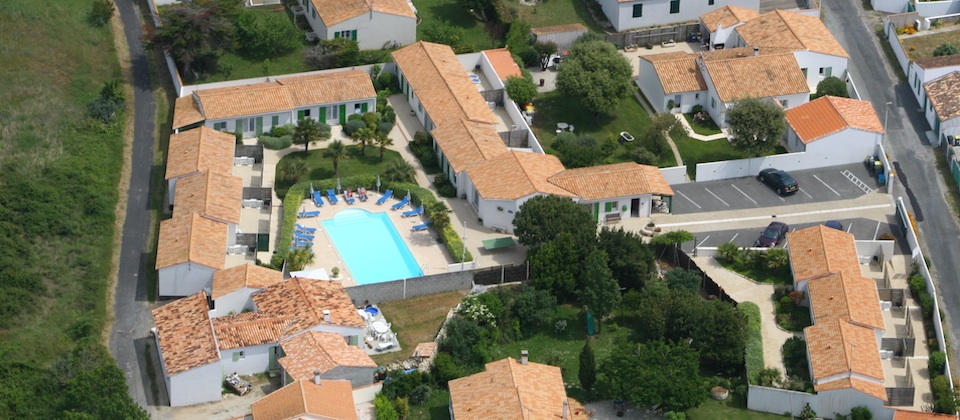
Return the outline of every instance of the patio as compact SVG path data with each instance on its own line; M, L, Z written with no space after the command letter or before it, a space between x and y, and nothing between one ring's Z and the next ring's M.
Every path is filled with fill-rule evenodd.
M374 355L400 351L401 347L396 335L392 330L392 324L387 321L378 307L374 306L367 306L366 308L358 309L358 314L365 320L366 326L364 332L364 343L363 348L368 355Z

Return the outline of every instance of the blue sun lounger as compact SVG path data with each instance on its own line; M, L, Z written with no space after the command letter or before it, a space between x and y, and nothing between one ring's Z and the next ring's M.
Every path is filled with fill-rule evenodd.
M409 196L405 196L401 201L397 203L392 206L392 210L397 210L410 203L410 198Z
M423 205L421 205L415 209L403 212L402 217L410 217L417 216L422 214L424 209Z
M302 247L311 246L313 245L312 241L306 239L302 239L298 238L299 239L295 239L295 243L296 243L298 247Z
M377 205L381 205L387 201L388 199L392 197L393 192L391 189L387 189L382 197L378 199L376 203Z
M432 221L428 220L418 225L413 226L411 229L413 231L422 231L428 229L429 226L431 222Z
M312 241L315 237L314 235L304 234L294 230L293 234L295 238L304 240L308 240Z
M318 207L322 207L324 204L321 198L321 195L319 191L314 191L312 195L312 197L314 204Z
M334 190L335 189L328 189L327 194L327 198L330 203L334 205L338 203L339 199L338 199Z
M312 234L316 232L317 228L310 228L296 223L295 227L297 231L308 234Z
M319 210L316 211L302 211L298 214L297 218L308 218L317 217L321 214Z
M350 205L354 204L355 200L356 199L351 196L347 195L347 193L344 193L344 199L347 204Z

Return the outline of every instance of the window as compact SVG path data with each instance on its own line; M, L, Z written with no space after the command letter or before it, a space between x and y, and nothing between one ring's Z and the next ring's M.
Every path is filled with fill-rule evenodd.
M712 6L713 5L715 4L715 0L708 0L708 5Z
M245 358L244 352L243 351L233 352L232 358L233 362L237 362Z
M226 129L226 122L215 122L213 126L214 130L223 131L227 130Z
M256 120L255 118L252 118L248 119L248 130L246 131L255 131L255 124Z
M346 31L340 31L335 33L335 38L344 38L349 39L356 40L356 32L354 29L353 31L349 30L344 30Z
M670 3L670 14L676 14L680 12L680 0L671 0Z
M642 14L643 4L636 4L634 5L633 6L633 10L632 17L636 18L641 17L642 17Z
M819 74L820 76L824 76L825 72L825 68L820 68L819 70Z
M357 114L361 114L362 112L362 108L360 103L356 103L358 104L355 104L354 113Z
M695 100L699 100L699 93L695 93Z
M716 108L716 100L715 98L711 98L711 108Z
M802 68L801 70L805 78L806 78L808 73L808 69L806 68Z
M271 126L274 127L278 126L279 124L279 116L275 116L277 115L271 117Z
M316 9L312 9L311 13L313 18L315 19L317 18Z
M788 108L788 100L780 100L780 103L783 108L786 109Z
M820 68L819 72L820 76L826 77L830 77L832 73L832 67L827 67L823 68Z

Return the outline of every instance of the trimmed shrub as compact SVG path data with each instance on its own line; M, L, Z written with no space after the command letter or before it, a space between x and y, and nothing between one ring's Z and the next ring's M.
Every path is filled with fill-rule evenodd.
M343 130L346 135L351 136L357 131L368 127L367 123L363 121L359 115L356 116L359 118L349 120L343 127Z
M101 27L106 25L112 17L115 10L113 2L109 0L94 0L92 7L87 16L87 22L96 27Z
M449 178L446 174L442 173L437 175L434 179L433 184L437 191L440 196L447 198L451 198L456 197L456 189L450 182Z
M296 126L293 124L284 124L286 125L276 126L270 130L269 135L275 137L280 137L288 135L292 136L296 130Z
M380 122L377 126L377 131L384 134L389 134L391 130L392 130L394 126L394 122Z
M745 349L745 364L748 381L751 384L759 384L759 375L764 367L763 356L762 335L761 316L759 307L755 304L750 302L745 302L738 305L738 309L746 316L747 320L748 337Z
M421 405L427 401L432 393L432 388L427 384L422 383L412 390L409 399L409 403L416 405Z
M387 105L381 108L381 112L382 116L381 121L391 123L395 123L396 119L396 113L393 107Z
M401 420L392 402L384 394L378 394L374 400L375 415L378 420Z
M950 387L950 384L945 375L940 375L931 380L932 393L934 397L934 404L933 411L938 413L951 414L951 415L956 413L957 407L956 398L954 392Z
M291 146L293 141L292 135L285 135L278 137L276 137L269 135L264 134L258 137L258 144L262 145L264 148L272 150L281 150L287 148Z
M944 352L939 351L935 351L930 354L928 362L928 371L931 378L937 375L944 375L945 370L946 366L946 356Z
M454 361L450 354L443 352L441 352L436 355L431 372L439 386L445 388L450 380L457 379L463 376L463 371ZM411 401L413 401L413 397L411 394Z

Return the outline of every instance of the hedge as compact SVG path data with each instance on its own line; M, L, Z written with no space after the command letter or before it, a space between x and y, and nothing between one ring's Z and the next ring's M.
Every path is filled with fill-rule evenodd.
M278 245L271 264L279 268L279 263L290 251L288 244L292 242L294 227L297 222L297 215L301 208L303 200L307 198L311 184L318 190L323 191L336 188L336 179L331 179L300 182L291 186L283 200L283 217ZM415 184L391 182L381 182L381 191L388 189L394 190L394 194L398 196L409 190L411 197L411 206L416 207L422 204L436 202L437 200L431 192ZM440 234L442 240L446 245L454 262L459 263L464 252L462 239L458 235L453 226L447 226ZM374 190L376 185L376 175L361 175L341 179L341 186L365 186L369 190ZM466 250L466 262L473 261L472 254Z
M745 350L745 361L748 384L759 384L758 376L760 372L764 367L763 355L762 334L761 315L759 307L755 303L749 302L739 303L738 308L747 318L748 335Z

